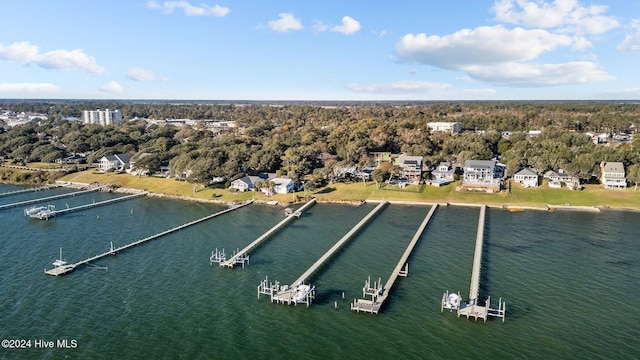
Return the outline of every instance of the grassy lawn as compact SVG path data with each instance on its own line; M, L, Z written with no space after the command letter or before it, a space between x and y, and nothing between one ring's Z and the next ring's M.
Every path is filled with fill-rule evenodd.
M332 184L308 194L321 201L332 202L347 202L367 200L385 200L406 201L480 203L492 205L507 205L543 207L547 204L552 205L599 206L640 209L640 191L636 191L632 188L625 190L605 190L597 185L586 185L585 190L575 191L567 189L551 189L545 186L537 188L523 188L518 185L513 186L510 194L504 191L496 194L465 192L455 191L455 183L441 187L410 185L402 190L395 186L379 188L372 182L356 182ZM127 174L107 173L103 174L95 173L93 169L64 176L61 180L88 183L95 182L118 185L122 187L141 189L155 193L199 199L231 202L244 201L253 198L267 201L292 202L304 197L304 193L268 196L258 192L234 193L224 189L204 189L200 187L194 193L193 184L177 180L151 177L138 177Z

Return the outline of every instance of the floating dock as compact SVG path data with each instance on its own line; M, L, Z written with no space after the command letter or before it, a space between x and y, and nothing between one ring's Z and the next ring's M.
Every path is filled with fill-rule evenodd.
M62 185L57 184L53 184L51 185L44 186L38 187L25 189L17 190L1 193L0 192L0 197L8 196L13 195L32 192L50 190L48 189L56 188L62 186Z
M70 197L96 191L107 187L110 185L101 185L99 186L93 187L89 189L85 190L78 191L65 194L56 195L43 198L33 199L0 206L0 210L21 206L27 205L59 199L63 198Z
M59 215L82 210L127 200L147 195L147 192L141 192L141 193L123 196L112 199L102 201L59 210L55 210L55 206L51 205L44 209L41 209L41 207L37 207L25 209L25 215L35 219L46 220Z
M445 309L456 310L458 317L463 316L472 317L476 320L479 318L485 322L489 316L502 318L503 323L505 319L506 303L499 298L499 305L498 309L490 309L491 299L489 296L484 305L480 305L478 301L480 282L480 277L484 237L484 230L486 209L486 205L481 205L476 240L469 295L469 302L465 304L461 300L460 294L446 292L443 296L442 300L441 311Z
M363 299L355 299L351 306L351 310L358 312L365 312L377 314L380 310L388 296L395 282L399 276L408 277L408 259L421 236L437 208L439 204L435 204L427 214L399 261L385 285L382 288L380 280L372 286L370 278L368 278L363 289ZM372 299L366 299L368 295Z
M314 273L339 249L385 206L389 203L385 201L379 204L357 224L297 279L294 281L293 285L287 285L281 286L279 282L270 283L266 277L258 287L258 299L261 294L269 295L272 302L289 304L306 303L308 307L315 296L315 286L310 285L305 283L309 278Z
M80 266L110 255L114 255L121 251L160 237L172 233L190 226L224 214L250 204L254 202L251 200L242 204L230 207L229 208L193 221L184 224L134 242L120 247L115 248L111 246L110 250L101 254L89 258L72 264L63 264L55 267L49 270L45 269L44 274L56 276L63 275L71 272Z
M244 248L242 250L238 250L231 258L227 260L223 248L221 253L216 248L216 252L211 255L210 262L211 266L215 262L219 263L220 267L234 268L236 264L241 264L244 269L244 264L249 262L249 255L246 254L288 223L295 218L299 218L303 212L312 206L316 203L316 199L314 198L295 211L289 211L287 217Z

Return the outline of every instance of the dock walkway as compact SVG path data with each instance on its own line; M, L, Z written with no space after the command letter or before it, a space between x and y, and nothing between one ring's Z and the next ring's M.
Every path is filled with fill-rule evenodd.
M312 206L316 203L316 199L314 198L289 215L284 219L240 251L236 252L230 259L226 260L218 257L219 266L222 267L234 268L238 264L242 264L243 268L245 263L249 261L249 256L246 254L253 249L289 222L295 218L299 218L303 212ZM216 262L212 257L211 263Z
M51 184L53 185L48 185L39 187L17 190L0 193L0 197L11 196L9 195L14 195L31 192L42 191L62 186L63 185L55 184Z
M333 246L306 271L293 283L296 284L302 284L307 281L310 276L317 271L320 266L328 259L339 249L365 225L384 207L389 203L385 201L379 204L357 224Z
M269 283L268 278L265 278L258 287L258 295L263 294L270 295L272 302L291 304L304 303L308 306L313 298L315 298L315 286L304 284L322 265L372 218L385 206L389 203L385 201L380 203L359 222L321 257L297 279L294 282L291 286L287 285L281 286L279 282Z
M47 220L52 217L58 216L59 215L91 208L109 204L127 200L147 195L147 192L141 192L141 193L123 196L107 200L87 204L69 208L58 210L53 210L49 209L27 215L33 218L43 220Z
M499 306L496 310L491 308L491 299L489 296L483 306L478 302L480 283L480 278L484 237L484 231L486 210L487 206L481 205L475 247L474 258L470 283L469 299L469 303L461 303L461 299L459 294L451 294L447 291L443 296L442 301L441 312L445 309L453 310L457 310L458 317L463 316L472 317L476 320L479 318L486 321L489 316L502 318L503 323L504 322L506 310L506 303L500 298L498 302Z
M71 272L80 266L110 255L114 255L121 251L160 237L172 233L190 226L210 219L224 214L250 204L253 203L253 199L249 201L229 208L204 217L184 224L134 242L117 248L112 248L108 251L78 262L71 264L54 267L53 269L45 270L45 274L56 276L63 275Z
M393 271L390 277L384 286L379 292L374 285L374 291L367 293L373 297L371 300L365 299L355 299L351 306L351 310L358 312L362 311L377 314L387 298L399 275L406 277L408 274L408 259L421 236L437 208L439 204L434 204L424 219ZM367 294L366 289L369 289L370 281L365 282L365 289L363 294L363 298Z
M63 194L51 196L43 198L33 199L14 203L2 205L0 206L0 210L26 205L54 200L63 198L70 197L96 191L109 186L110 185L102 185L100 186L94 187L90 189L84 190Z

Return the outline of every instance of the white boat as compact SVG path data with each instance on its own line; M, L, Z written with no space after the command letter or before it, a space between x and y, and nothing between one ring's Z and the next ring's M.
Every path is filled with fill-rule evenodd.
M59 267L64 266L68 263L66 261L62 260L62 248L60 248L60 255L59 259L56 260L51 264L54 265L55 267Z
M312 290L311 285L301 284L296 287L296 292L294 297L294 301L297 303L303 303L307 302L307 297Z
M31 217L36 214L42 211L47 210L47 207L43 206L36 206L25 209L24 212L25 216L29 216Z
M460 297L457 293L452 293L447 296L444 306L445 309L453 310L457 310L459 308L460 304Z

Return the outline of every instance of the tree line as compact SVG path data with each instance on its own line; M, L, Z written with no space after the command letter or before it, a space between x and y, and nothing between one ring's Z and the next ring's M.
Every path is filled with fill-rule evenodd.
M511 175L522 166L535 167L541 175L545 170L562 168L586 182L597 176L600 161L622 161L632 175L640 164L639 141L614 147L594 144L584 131L635 132L640 115L640 105L608 103L527 103L523 102L449 103L406 105L339 105L325 106L290 104L281 106L256 104L250 105L165 104L79 101L75 102L32 102L0 105L6 109L48 113L48 121L37 121L7 129L0 136L0 157L22 162L38 161L52 162L71 153L90 152L88 163L93 163L103 156L117 153L152 154L138 160L138 164L151 170L169 162L172 175L205 185L218 178L231 180L253 172L273 172L298 180L305 178L318 184L335 180L335 168L341 166L371 166L370 153L376 151L422 156L427 166L448 160L461 164L470 159L489 159L498 154ZM235 121L236 127L218 134L202 126L189 127L157 126L141 120L126 121L137 117L162 119L169 118L213 119ZM65 116L80 114L83 109L106 108L121 109L126 122L119 126L98 126L63 120ZM427 123L432 121L460 121L466 131L461 134L428 133ZM542 129L540 136L528 136L526 130ZM513 131L509 138L504 138L499 131Z

